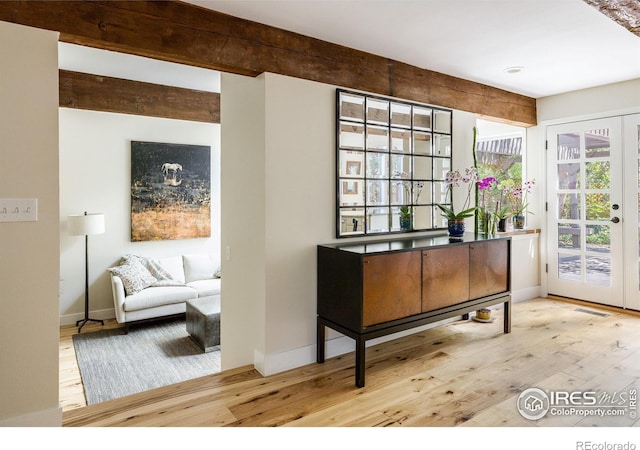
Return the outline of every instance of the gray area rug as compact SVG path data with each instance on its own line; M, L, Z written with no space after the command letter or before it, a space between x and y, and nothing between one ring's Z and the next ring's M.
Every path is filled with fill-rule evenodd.
M174 320L130 327L129 333L125 335L123 329L113 329L73 335L73 342L88 405L94 404L144 391L219 372L220 368L220 350L203 353L187 334L184 320Z

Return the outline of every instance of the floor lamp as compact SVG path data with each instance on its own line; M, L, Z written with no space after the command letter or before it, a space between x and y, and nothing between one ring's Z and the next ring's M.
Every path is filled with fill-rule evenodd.
M88 264L88 235L92 235L104 233L105 227L104 214L100 213L93 213L89 214L85 211L84 215L79 215L69 216L68 221L68 233L71 235L85 235L85 312L84 319L76 321L76 326L79 326L78 332L81 332L82 327L89 321L99 322L104 325L103 320L93 319L89 318L89 301Z

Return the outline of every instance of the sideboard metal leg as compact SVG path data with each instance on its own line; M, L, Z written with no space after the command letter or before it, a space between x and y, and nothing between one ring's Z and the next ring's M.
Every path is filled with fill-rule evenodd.
M319 316L317 319L317 363L324 363L325 359L325 332L326 328L324 323Z
M356 386L360 388L364 387L365 383L365 346L366 340L362 336L356 337L356 361L355 366Z
M506 302L504 302L504 333L510 333L511 331L511 302L510 300Z

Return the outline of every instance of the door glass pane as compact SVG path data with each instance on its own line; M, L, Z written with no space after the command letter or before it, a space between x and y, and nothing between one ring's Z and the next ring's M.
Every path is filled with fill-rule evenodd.
M586 265L586 282L592 284L607 286L611 285L611 258L591 255L586 255L585 259Z
M609 225L586 225L586 251L598 252L604 254L611 254L611 238L610 234L611 230Z
M580 249L581 245L581 229L580 225L576 224L562 223L558 223L558 248L563 248Z
M585 194L586 202L586 220L609 220L610 214L610 198L609 194L599 193L591 193Z
M558 278L566 280L579 281L581 280L581 274L582 270L581 259L580 255L576 254L562 253L558 253Z
M590 161L585 164L586 171L585 176L586 189L610 189L610 161Z
M576 159L580 158L580 133L566 133L564 134L558 134L557 139L557 158L559 161Z
M562 220L569 219L580 219L580 194L558 194L558 218Z
M580 189L580 163L567 163L565 164L558 164L558 189Z
M610 144L609 129L600 129L585 132L585 154L586 158L609 157L610 155Z

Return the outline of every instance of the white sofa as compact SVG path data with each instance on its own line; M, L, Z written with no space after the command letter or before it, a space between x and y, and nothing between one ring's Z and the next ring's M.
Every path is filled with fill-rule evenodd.
M125 325L128 332L128 325L134 322L142 321L185 313L187 300L220 294L221 286L220 269L215 265L213 255L205 254L191 254L156 259L132 255L124 256L119 265L109 269L111 278L116 320Z

